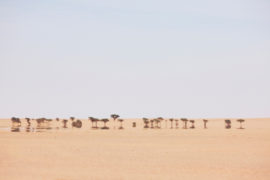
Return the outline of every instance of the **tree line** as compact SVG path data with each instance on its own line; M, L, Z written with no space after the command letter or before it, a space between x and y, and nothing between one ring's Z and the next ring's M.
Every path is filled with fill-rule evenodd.
M68 128L68 124L73 128L81 128L83 124L81 120L74 117L70 117L69 119L65 119L55 118L56 119L41 118L34 119L28 118L24 118L27 124L25 128L28 133L34 130L38 132L44 130L48 130L52 129L51 122L54 121L61 122L62 125L60 127L56 127L57 129L62 128ZM163 123L163 127L171 129L176 129L180 128L179 126L179 122L182 122L182 129L195 129L195 120L184 118L176 119L178 118L173 118L165 119L161 117L151 119L143 117L142 120L144 125L143 128L146 129L161 129ZM110 118L102 118L88 117L88 119L91 123L91 129L99 129L106 130L111 129L106 125L111 119L113 122L113 129L120 129L120 130L124 129L123 123L125 119L120 119L120 116L117 114L111 114ZM20 131L21 123L21 119L16 117L12 117L11 120L12 124L11 129L12 132L16 132ZM232 121L229 119L224 119L226 129L231 129L232 125ZM240 123L239 129L244 129L242 123L246 121L243 119L237 119L236 121ZM203 128L205 129L209 128L207 126L208 120L203 118ZM136 122L132 122L132 127L135 128L136 126ZM34 128L31 122L36 121L36 125ZM102 125L99 124L102 123Z

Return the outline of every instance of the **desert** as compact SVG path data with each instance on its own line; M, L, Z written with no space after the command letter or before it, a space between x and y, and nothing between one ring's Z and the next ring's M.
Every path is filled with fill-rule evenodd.
M0 180L270 180L270 45L270 0L228 0L224 1L204 0L185 1L181 0L138 0L134 1L118 0L52 0L44 1L0 0Z
M65 128L56 128L61 124L54 120L50 123L51 129L40 132L34 131L30 132L26 131L27 122L22 119L21 132L11 132L11 119L0 119L0 179L6 180L27 179L49 179L62 180L85 179L185 179L218 179L222 180L235 179L251 180L255 179L266 180L270 179L270 118L245 119L243 129L239 129L239 123L232 119L232 129L225 129L224 119L209 119L205 130L202 119L195 119L195 129L183 129L181 121L178 128L165 127L165 122L161 123L161 129L144 128L143 119L127 119L123 120L123 129L118 129L120 123L110 119L107 125L110 129L92 129L90 121L82 118L82 128L72 128L70 120ZM132 127L135 121L137 127ZM33 128L37 125L32 123Z

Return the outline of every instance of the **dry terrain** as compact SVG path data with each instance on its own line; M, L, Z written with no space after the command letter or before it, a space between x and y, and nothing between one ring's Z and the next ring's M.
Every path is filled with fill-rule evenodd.
M71 128L65 129L55 129L60 125L55 122L51 123L54 129L44 132L25 132L23 128L18 132L10 132L9 128L11 124L9 119L0 119L0 180L31 180L44 179L48 180L99 179L121 180L122 179L165 179L186 180L198 179L215 180L270 180L270 119L247 119L243 126L243 130L237 129L240 125L233 119L232 129L224 129L224 119L210 119L208 123L208 129L203 129L203 125L202 120L196 120L196 129L164 129L164 121L161 129L143 129L142 120L128 119L124 121L124 130L113 129L113 121L108 122L109 130L91 130L89 121L83 119L83 127L80 129ZM132 129L131 122L137 121L137 127ZM24 119L21 127L27 126Z

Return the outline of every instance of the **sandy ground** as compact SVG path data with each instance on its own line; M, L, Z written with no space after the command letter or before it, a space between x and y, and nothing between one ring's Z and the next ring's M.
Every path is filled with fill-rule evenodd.
M209 120L208 129L203 129L203 125L202 120L196 120L196 129L165 129L163 124L163 129L142 129L142 120L129 119L124 122L124 130L113 129L113 123L107 124L112 128L109 130L94 130L90 129L90 122L85 120L82 129L68 129L52 130L40 133L34 132L9 132L10 121L2 119L0 122L0 180L46 179L61 180L86 179L173 179L181 180L185 179L230 180L236 179L247 180L270 180L270 119L247 119L244 124L245 130L236 129L240 124L234 121L232 129L224 129L224 120ZM137 121L137 128L131 128L131 122ZM52 126L57 127L57 123L53 121ZM27 126L23 122L22 127Z

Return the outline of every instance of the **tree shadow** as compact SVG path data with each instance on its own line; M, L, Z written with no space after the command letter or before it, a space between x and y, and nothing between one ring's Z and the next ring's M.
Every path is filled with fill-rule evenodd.
M11 132L20 132L20 126L16 126L18 127L11 127Z
M26 132L32 132L32 129L30 125L28 124L25 129Z

